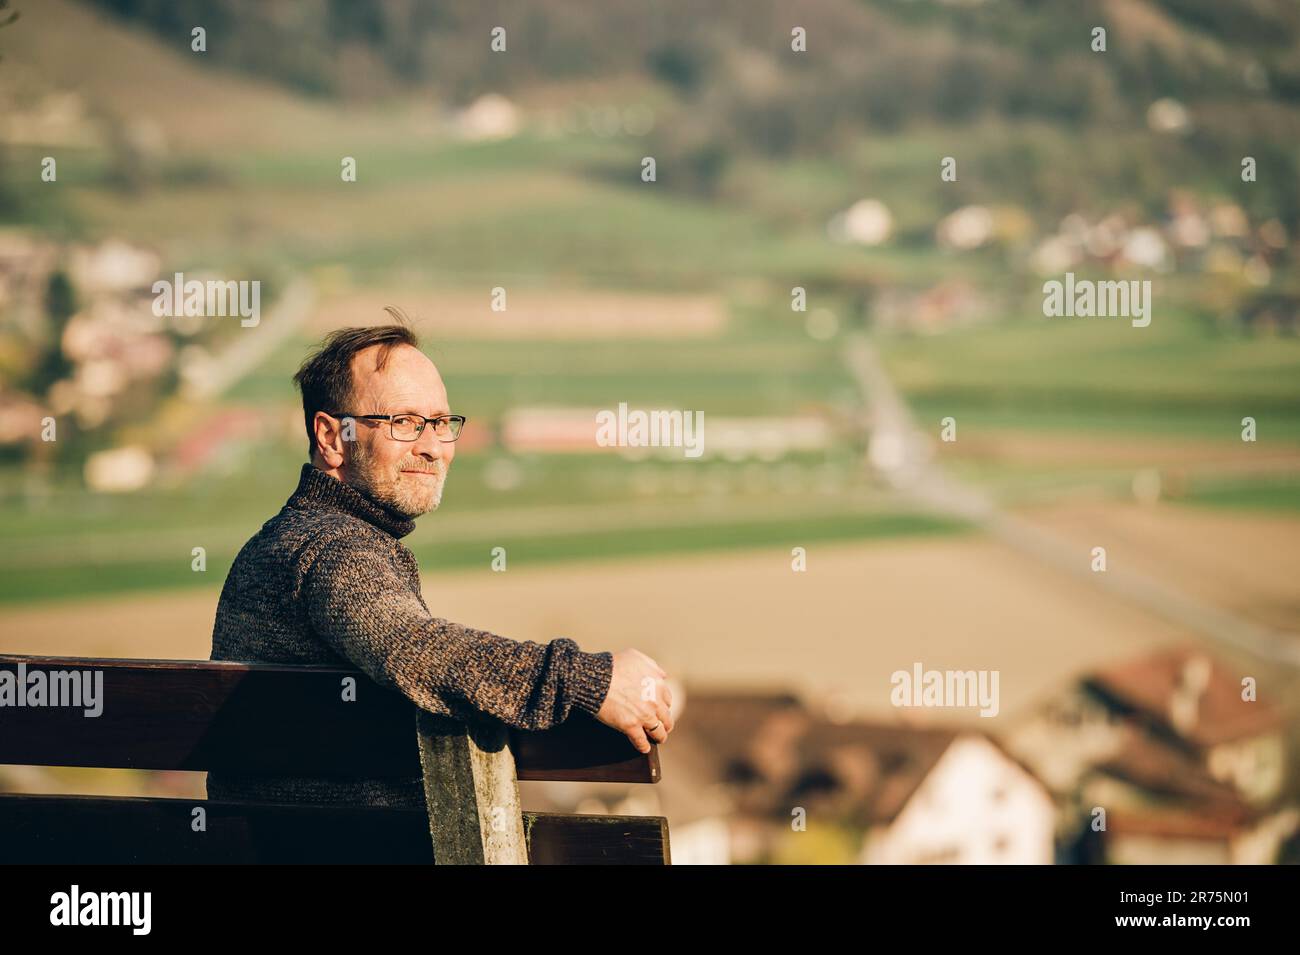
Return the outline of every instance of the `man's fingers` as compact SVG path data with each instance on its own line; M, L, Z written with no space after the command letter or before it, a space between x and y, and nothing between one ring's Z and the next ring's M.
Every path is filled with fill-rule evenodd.
M661 715L670 732L675 724L672 715L672 709L673 695L667 683L663 684L664 689L660 705L662 706Z
M655 700L653 714L643 718L642 726L650 738L656 743L661 743L665 742L672 726L671 715L661 701Z
M669 706L665 703L659 702L656 706L657 717L662 723L666 733L672 731L674 723Z
M651 746L646 737L646 734L643 727L635 727L626 731L626 734L638 751L644 754L648 754L651 750Z

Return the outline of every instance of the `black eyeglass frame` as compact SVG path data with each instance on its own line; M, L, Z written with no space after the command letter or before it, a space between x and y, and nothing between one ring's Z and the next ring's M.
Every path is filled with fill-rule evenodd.
M388 420L390 425L390 435L394 440L409 443L418 440L427 426L433 425L442 420L457 423L454 436L449 439L439 438L440 443L454 443L459 437L467 420L466 416L457 414L442 415L431 418L412 413L403 413L396 415L360 415L338 412L327 412L331 417L367 420ZM394 418L421 418L421 425L412 438L397 437L393 430L393 422Z

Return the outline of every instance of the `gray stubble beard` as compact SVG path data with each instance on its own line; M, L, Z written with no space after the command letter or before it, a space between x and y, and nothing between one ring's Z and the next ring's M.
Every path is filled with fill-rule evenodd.
M436 483L430 494L428 505L422 507L400 492L400 475L396 481L376 481L374 460L367 446L356 440L352 448L352 458L349 469L353 479L351 483L370 497L397 513L409 518L414 518L436 510L440 505L447 472L446 464L440 462L435 465ZM411 477L412 481L423 480Z

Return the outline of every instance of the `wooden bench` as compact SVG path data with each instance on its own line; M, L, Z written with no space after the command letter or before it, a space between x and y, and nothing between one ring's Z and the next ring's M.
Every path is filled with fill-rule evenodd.
M124 660L0 655L0 681L3 673L102 672L102 714L92 717L76 706L0 706L0 764L344 777L423 776L425 809L221 802L209 800L0 794L0 863L218 863L669 864L668 828L664 817L561 814L521 810L517 779L655 784L660 777L657 747L641 755L623 735L580 712L549 732L521 732L484 717L461 722L420 710L398 693L380 687L357 671L327 667L196 661Z

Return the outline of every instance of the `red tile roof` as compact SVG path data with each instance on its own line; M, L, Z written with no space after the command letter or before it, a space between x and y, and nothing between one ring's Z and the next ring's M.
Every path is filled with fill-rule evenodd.
M1246 702L1241 699L1243 677L1251 674L1238 671L1194 647L1178 647L1162 651L1103 670L1088 677L1086 682L1124 705L1140 711L1144 716L1171 732L1203 747L1259 735L1277 729L1281 722L1278 711L1265 701ZM1182 679L1185 665L1196 656L1206 657L1210 665L1210 679L1199 699L1195 724L1186 732L1173 725L1170 714L1171 701Z

